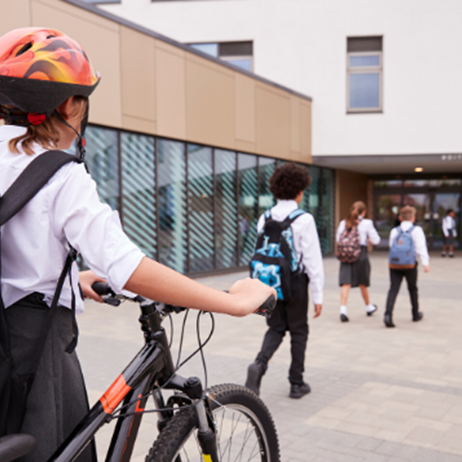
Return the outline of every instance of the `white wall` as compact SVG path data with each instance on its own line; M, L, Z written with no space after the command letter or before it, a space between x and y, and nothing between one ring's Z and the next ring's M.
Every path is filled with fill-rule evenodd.
M313 97L313 155L428 154L462 152L462 0L215 0L163 2L152 2L148 0L122 0L121 4L99 5L104 9L182 42L254 40L254 73ZM383 35L384 99L384 114L346 114L346 36Z

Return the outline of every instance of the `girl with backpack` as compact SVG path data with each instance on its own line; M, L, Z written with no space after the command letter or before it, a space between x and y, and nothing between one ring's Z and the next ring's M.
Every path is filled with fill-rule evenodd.
M347 303L349 292L352 287L359 287L366 306L366 313L369 317L377 310L377 306L370 304L368 288L370 284L370 275L371 269L367 247L368 241L376 246L380 241L380 237L371 219L365 219L366 211L366 207L365 203L361 201L356 201L351 207L348 217L340 222L336 233L337 247L337 257L340 261L339 282L341 289L341 295L340 318L341 322L349 322L347 307Z
M4 420L9 403L9 389L1 385L8 382L3 368L0 382L0 435L19 432L31 434L37 441L37 447L20 462L46 462L88 411L87 397L82 373L76 353L77 329L74 313L83 312L83 303L77 284L79 276L74 253L79 252L92 271L83 272L81 280L84 295L101 300L91 289L91 283L104 277L117 293L125 289L151 299L176 305L242 316L254 312L275 290L256 280L239 281L226 293L206 287L146 257L124 234L117 214L99 200L95 184L82 163L71 161L57 170L17 213L2 221L1 232L0 352L7 352L15 376L27 389L24 414L18 417L16 406ZM84 131L88 116L88 98L100 81L101 75L94 70L81 46L60 31L43 28L25 28L12 31L0 38L0 114L5 123L0 129L0 212L4 211L9 188L30 165L40 165L43 173L49 166L49 150L67 150L77 138L81 159L84 154ZM78 458L78 462L95 461L94 447L88 446ZM17 198L28 189L29 183L24 183ZM12 429L12 420L21 422Z

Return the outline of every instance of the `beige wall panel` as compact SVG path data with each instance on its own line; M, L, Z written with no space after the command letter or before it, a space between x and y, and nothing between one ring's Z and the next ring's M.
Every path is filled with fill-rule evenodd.
M87 53L93 65L102 75L101 81L91 98L90 122L116 127L122 127L120 54L119 33L97 24L85 20L75 13L81 9L75 7L66 12L56 6L62 6L61 2L54 3L54 7L34 1L32 11L33 26L45 25L64 31L80 43Z
M30 27L31 25L30 0L2 0L3 11L0 17L0 36L16 28Z
M226 73L217 72L214 66L204 66L199 61L186 59L186 116L187 138L192 141L233 149L235 145L235 93L233 76Z
M350 206L356 201L363 200L367 205L368 201L368 179L367 175L357 173L343 170L336 170L336 225L349 214Z
M240 140L236 140L235 145L236 150L251 153L256 153L256 144L254 143L249 142Z
M312 124L311 117L311 104L301 100L300 105L300 126L301 128L300 133L301 139L300 143L301 147L301 153L303 162L312 163L311 136L311 128Z
M61 0L29 0L33 3L39 3L50 6L55 9L58 9L65 13L71 14L71 15L84 20L86 22L90 22L96 25L99 25L113 31L118 31L119 27L118 23L105 18L99 15L65 2ZM40 25L48 27L45 23ZM15 2L17 1L13 0Z
M249 77L236 73L235 78L235 93L236 135L236 139L239 140L254 143L256 142L256 133L255 106L256 102L255 93L255 81Z
M186 54L186 52L182 49L175 46L169 44L160 40L155 40L157 50L158 49L160 49L164 51L182 58L185 58Z
M156 76L155 71L155 39L123 26L121 26L121 71L122 93L122 110L124 115L134 117L145 119L149 121L154 122L156 118L155 83Z
M292 151L301 154L301 115L301 107L299 98L292 96L290 98L290 130L291 137L290 141L292 146L290 146Z
M290 157L290 97L279 91L274 91L269 87L257 84L256 91L256 117L257 151L260 153L286 159Z
M171 50L175 48L170 46L167 47L159 46L160 41L156 41L156 85L157 117L157 124L158 134L163 136L186 139L186 93L185 70L185 62L184 51L181 55Z
M193 53L186 52L185 55L188 60L199 65L207 68L213 71L221 73L230 77L233 77L238 74L238 73L222 65L210 60L201 57Z
M140 132L148 134L156 134L156 124L155 122L144 119L122 115L122 128L129 130Z

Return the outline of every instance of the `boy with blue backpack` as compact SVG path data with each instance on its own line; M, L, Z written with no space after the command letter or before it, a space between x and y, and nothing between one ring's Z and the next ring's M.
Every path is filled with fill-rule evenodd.
M308 169L291 162L275 169L269 181L270 190L278 203L260 217L257 226L258 234L255 252L250 263L250 274L252 278L257 279L274 288L278 294L278 300L275 310L267 320L268 328L261 349L254 362L249 366L246 385L258 395L262 378L268 366L268 362L280 345L287 331L290 332L292 361L289 369L290 397L297 399L310 392L310 387L303 379L304 365L308 334L308 287L309 285L315 309L315 318L321 314L323 298L324 274L321 250L314 217L298 208L303 198L304 190L310 185L311 180Z
M430 271L429 262L429 257L426 242L426 238L422 228L414 225L416 213L416 209L410 206L406 206L400 209L399 219L401 220L401 225L391 230L389 241L390 250L389 259L390 277L391 283L386 304L386 311L384 317L384 322L387 327L391 328L395 327L392 318L393 309L400 287L403 277L406 278L412 307L412 321L417 322L423 318L423 313L419 310L417 280L417 265L416 256L420 256L419 257L426 273Z

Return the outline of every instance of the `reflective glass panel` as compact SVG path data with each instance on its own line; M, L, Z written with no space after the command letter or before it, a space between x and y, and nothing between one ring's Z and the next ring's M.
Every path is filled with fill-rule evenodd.
M234 58L228 59L228 57L225 61L231 64L250 72L252 71L252 58Z
M374 187L379 188L400 188L402 185L402 180L381 180L379 181L374 181Z
M218 57L218 44L216 43L200 43L196 44L189 44L191 47L204 53L216 58Z
M434 195L433 206L433 246L436 248L441 248L444 241L444 235L442 229L442 221L447 215L447 210L452 209L455 213L456 228L457 236L454 240L454 248L460 248L460 233L461 235L460 226L460 193L438 193Z
M180 272L187 272L187 224L186 169L185 146L182 142L158 139L158 174L159 202L158 206L159 220L158 253L158 257L160 262Z
M378 247L383 248L388 248L388 241L390 232L394 227L399 226L400 222L398 217L401 204L401 194L381 194L375 197L374 212L374 224L381 238L381 241Z
M349 106L351 109L370 108L379 108L380 100L380 77L379 73L353 73L349 75Z
M380 64L380 56L378 55L366 55L364 56L350 56L349 59L349 66L352 67L379 66Z
M300 208L308 212L310 212L310 195L311 185L305 190L301 203L299 204L299 208ZM308 169L310 173L310 176L313 180L312 175L312 171L316 176L316 171L320 169L316 168L318 167L308 166L304 164L297 164L301 166Z
M254 250L256 239L256 226L258 217L257 159L256 155L238 154L238 170L239 192L239 235L240 257L239 261L240 265L248 265Z
M418 225L422 227L426 236L427 240L431 237L431 228L432 212L430 206L431 201L430 194L405 194L403 197L403 204L404 206L408 205L416 208L416 216L415 225Z
M260 215L275 205L275 201L273 195L269 189L269 180L274 171L276 164L276 160L274 159L263 157L258 157L259 167L259 199L258 197L259 215Z
M118 134L116 130L90 126L86 129L86 161L90 174L97 184L98 193L102 201L109 204L113 210L120 210L119 172L118 151Z
M238 224L237 201L236 152L215 149L215 163L216 185L215 199L216 201L215 209L216 237L216 261L218 269L234 267L238 265L237 256Z
M335 209L334 176L333 170L323 168L321 171L321 178L319 195L320 201L317 224L321 247L323 254L328 254L332 252L333 248Z
M156 258L156 215L155 192L155 173L154 138L152 137L129 133L121 133L121 166L122 188L122 218L124 230L133 242L147 255L152 258Z
M188 144L188 193L189 245L189 272L205 271L214 269L214 228L213 205L213 183L212 152L211 148L192 144Z

